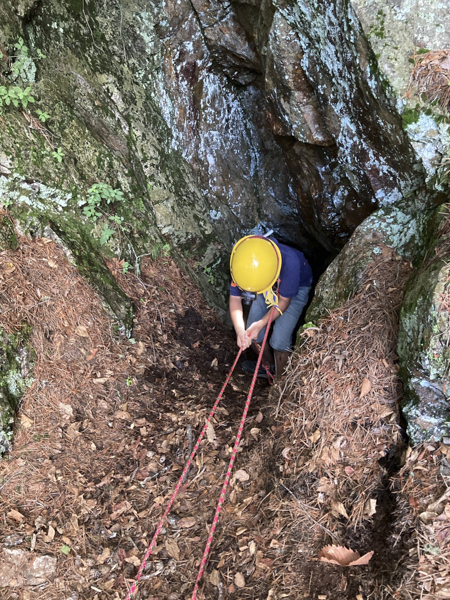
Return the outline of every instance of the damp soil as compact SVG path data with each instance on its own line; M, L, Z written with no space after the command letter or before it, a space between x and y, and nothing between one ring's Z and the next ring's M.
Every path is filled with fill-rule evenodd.
M219 321L190 282L170 258L144 262L140 277L124 272L119 261L108 262L113 275L137 307L132 340L118 339L98 298L52 242L21 240L20 249L0 255L0 273L15 265L15 281L2 277L2 296L9 304L1 307L0 326L14 331L28 317L34 327L31 341L37 356L34 367L35 381L24 398L17 419L13 451L0 465L2 512L0 598L7 600L113 600L125 598L137 576L142 560L187 459L236 357L237 349L233 333ZM307 537L303 526L296 531L291 511L277 511L277 498L285 497L274 451L281 433L287 434L277 409L282 397L282 386L270 387L265 380L257 380L236 462L198 596L199 600L305 598L334 600L380 598L379 588L392 584L392 562L399 563L407 548L407 532L396 529L395 499L381 490L377 518L356 531L349 531L346 543L362 553L375 549L376 558L370 566L345 568L317 561L318 544L333 543L311 520ZM238 363L189 472L142 573L136 597L149 600L179 600L190 599L251 381ZM55 568L37 583L22 565L30 565L36 556L56 558ZM37 294L36 308L27 311L26 295ZM308 486L291 501L308 503ZM22 562L20 568L11 563L12 547ZM51 301L43 305L38 299L47 294Z

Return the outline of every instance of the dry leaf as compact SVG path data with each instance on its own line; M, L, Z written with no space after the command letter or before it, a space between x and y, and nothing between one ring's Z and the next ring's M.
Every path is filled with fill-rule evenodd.
M242 482L247 481L251 478L250 477L249 475L246 471L242 470L239 470L235 473L234 478Z
M258 428L252 428L250 431L250 433L255 440L259 439L258 438L258 436L261 430Z
M23 414L22 414L20 418L20 421L23 427L25 428L29 428L32 426L33 422L30 418Z
M5 271L6 274L9 274L15 271L16 267L11 263L9 263Z
M96 355L98 351L98 348L94 348L91 353L87 358L86 356L86 361L89 361L93 359Z
M145 352L146 346L144 342L141 341L137 343L136 348L136 353L139 357L140 356Z
M291 450L291 448L287 447L285 448L284 448L282 452L282 456L287 460L288 460L292 459Z
M318 557L321 561L336 564L342 566L351 566L368 564L373 555L373 551L370 552L361 557L359 553L342 546L325 546L318 552Z
M259 423L263 420L263 413L260 411L259 410L257 417L256 415L255 420L258 424Z
M75 334L81 337L89 338L89 334L87 328L84 326L80 325L78 326L77 326L75 330Z
M391 409L388 408L381 412L381 413L379 416L380 419L385 418L392 414L393 414L394 411Z
M180 550L177 544L174 540L166 540L165 544L165 548L170 556L179 562L180 558Z
M370 551L358 559L351 562L348 566L356 566L367 565L371 559L374 553L374 551Z
M64 402L59 402L58 406L59 410L62 414L63 419L66 420L70 420L71 417L73 417L73 409L71 405L63 403Z
M211 363L212 368L213 367L217 367L218 365L218 359L216 358L215 357Z
M239 572L238 571L235 575L234 580L235 585L239 588L244 588L246 584L245 581L243 574Z
M319 480L319 484L316 491L323 492L328 494L332 491L333 487L332 483L325 477L323 477Z
M58 268L58 264L53 261L54 260L48 259L47 261L48 265L52 268Z
M129 413L128 412L119 410L114 413L114 418L125 420L131 420L131 417Z
M110 515L111 520L114 520L124 513L130 510L132 506L131 505L128 501L123 501L117 505L113 506L114 512Z
M79 430L81 426L81 422L77 421L72 423L67 427L66 434L69 439L72 439L81 434L80 433Z
M376 513L376 509L377 501L376 499L368 499L365 506L365 512L369 517L372 516Z
M209 576L209 583L216 587L218 587L220 583L220 578L219 573L217 569L213 569Z
M177 524L177 527L183 529L187 529L193 527L196 523L196 519L192 517L187 517L179 520Z
M18 522L21 522L24 518L24 516L18 511L14 509L13 509L7 513L7 516L12 519Z
M314 432L309 438L309 439L312 443L316 443L320 438L321 437L321 433L319 429L318 429L314 431Z
M97 562L98 564L102 564L111 556L111 552L110 548L106 547L107 548L104 548L101 555L97 558Z
M341 515L348 519L349 518L345 508L343 504L340 502L332 502L331 505L332 505L332 509L339 513Z
M214 428L210 421L207 425L206 434L207 438L210 443L215 445L216 441L216 437Z
M361 386L360 395L360 399L367 395L371 390L372 389L372 385L369 379L365 378L364 378Z

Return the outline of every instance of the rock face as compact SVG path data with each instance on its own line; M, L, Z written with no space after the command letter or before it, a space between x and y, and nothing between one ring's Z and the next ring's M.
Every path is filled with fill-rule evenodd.
M406 131L418 156L423 163L427 173L427 182L430 186L443 191L443 179L449 180L443 175L442 162L450 153L450 135L448 121L445 117L446 111L443 105L437 102L439 95L439 80L442 76L442 93L448 98L447 82L450 77L450 14L447 3L436 0L418 0L413 3L408 0L351 0L354 9L364 29L366 35L377 57L379 67L391 89L392 94L403 120ZM429 68L422 70L424 85L418 85L415 68L419 58L426 60Z
M64 190L76 187L78 203L92 183L105 182L124 191L128 206L127 222L137 239L138 253L149 249L143 241L162 235L172 246L195 248L201 260L209 248L207 268L221 260L235 238L251 230L274 228L281 239L309 249L339 250L356 226L380 205L388 205L416 188L422 176L398 115L385 92L373 55L350 3L340 0L328 5L317 1L280 3L275 8L269 1L225 4L218 1L174 2L150 6L142 0L111 7L100 1L43 4L29 1L0 11L5 52L4 79L30 88L38 101L21 112L8 110L8 120L1 132L4 175L19 171L30 179L45 180ZM44 124L38 119L41 113L49 115ZM29 130L26 140L20 133L26 126ZM7 69L16 64L12 79ZM48 154L57 164L49 165ZM76 201L68 207L76 211Z
M0 329L0 456L9 451L11 446L15 413L26 390L32 381L31 365L33 353L27 345L29 330L11 335L6 333Z
M417 0L413 3L408 0L351 0L352 5L374 50L378 56L378 64L400 98L408 91L411 68L410 57L417 49L427 49L448 48L450 39L450 14L447 3L437 0Z
M449 264L450 250L450 208L447 204L436 211L429 225L427 252L423 263L410 280L407 287L400 317L399 354L405 388L404 412L408 422L408 432L413 442L417 443L428 440L439 440L444 436L450 436L450 396L448 388L450 369L450 268Z

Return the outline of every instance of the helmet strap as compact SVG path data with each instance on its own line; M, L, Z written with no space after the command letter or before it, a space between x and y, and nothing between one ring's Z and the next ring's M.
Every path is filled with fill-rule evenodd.
M268 308L275 307L281 315L283 314L281 310L278 305L278 293L279 281L278 279L275 290L272 287L260 293L264 295L265 302Z

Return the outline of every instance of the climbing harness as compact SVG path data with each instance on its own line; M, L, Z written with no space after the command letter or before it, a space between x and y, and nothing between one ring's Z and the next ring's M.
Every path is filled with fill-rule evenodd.
M226 474L216 510L212 523L196 580L191 600L196 600L200 581L207 563L207 559L211 546L214 534L225 499L226 491L230 481L233 467L242 435L244 426L254 390L256 382L258 371L262 361L262 352L266 343L270 327L273 317L274 307L272 307L270 312L265 334L261 347L261 351L258 357L255 370L245 404L243 412L228 466ZM156 543L156 540L160 532L188 472L193 459L194 458L208 428L208 426L215 412L229 382L232 374L242 353L242 348L240 348L235 360L228 374L220 392L210 412L207 420L193 449L185 466L163 515L160 520L137 574L136 578L127 595L125 600L131 600L136 590L148 560Z

